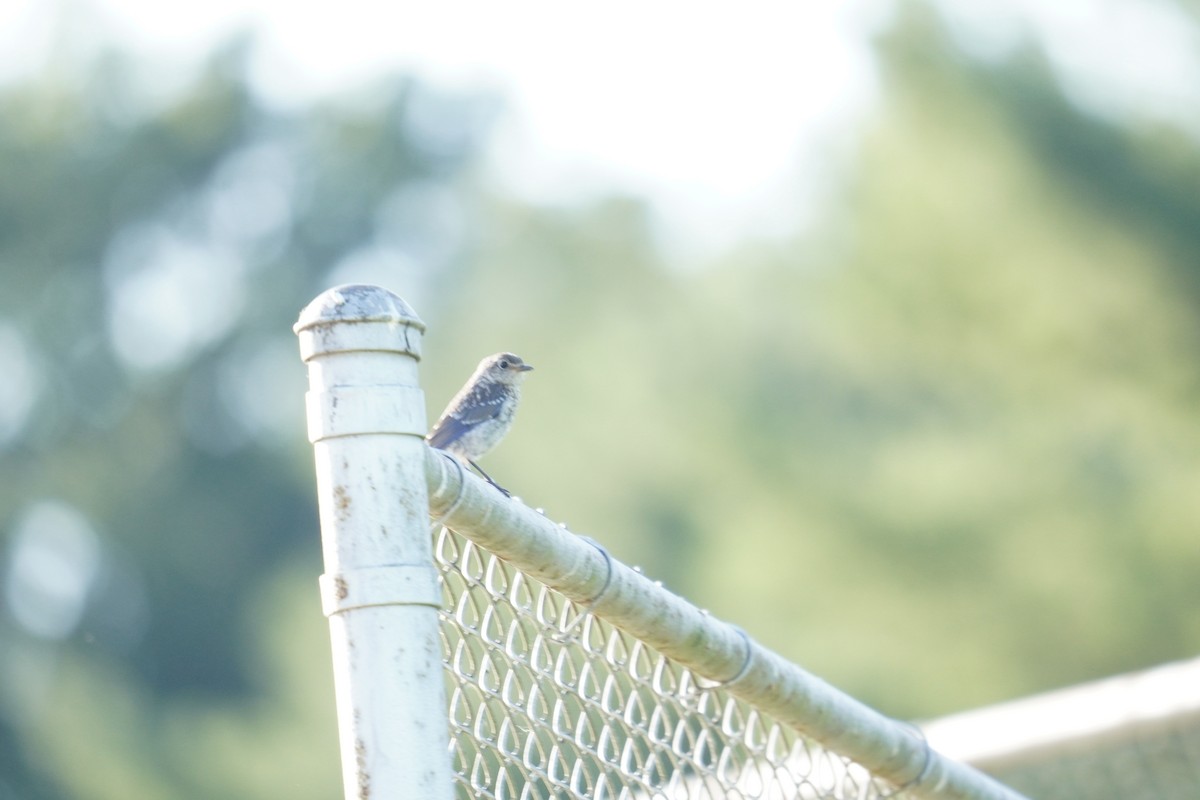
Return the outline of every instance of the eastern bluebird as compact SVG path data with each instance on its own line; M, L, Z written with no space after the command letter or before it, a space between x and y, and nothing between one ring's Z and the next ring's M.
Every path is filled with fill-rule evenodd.
M506 495L510 494L493 481L475 462L497 445L511 427L520 397L520 385L533 367L525 364L521 358L511 353L501 352L484 358L464 386L452 399L425 439L433 447L448 452L464 460L494 486Z

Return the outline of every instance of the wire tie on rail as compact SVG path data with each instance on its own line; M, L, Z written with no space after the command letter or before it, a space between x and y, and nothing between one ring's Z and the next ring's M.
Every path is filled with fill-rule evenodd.
M933 751L923 730L914 723L900 721L905 726L921 741L924 751L924 761L921 770L917 776L894 789L891 793L881 796L881 800L885 800L896 797L909 789L922 783L928 776L933 766Z
M560 627L557 632L550 637L559 644L568 644L575 640L573 632L593 610L596 605L605 595L612 585L615 571L612 558L608 551L598 541L586 536L579 536L579 538L596 548L604 556L606 567L606 576L605 581L599 592L582 606L580 610L567 624Z
M745 630L738 626L734 625L730 625L742 639L745 645L745 657L737 673L730 678L714 682L705 688L725 688L738 682L744 678L749 671L752 663L754 650L751 639Z
M443 451L439 451L440 455L454 464L458 472L459 478L459 484L457 493L453 501L445 512L433 519L439 524L455 512L465 496L465 471L461 463L454 457Z

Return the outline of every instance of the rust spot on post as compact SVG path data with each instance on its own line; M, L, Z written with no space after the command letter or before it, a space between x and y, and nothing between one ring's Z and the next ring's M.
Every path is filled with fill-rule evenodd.
M346 487L342 485L339 485L334 488L333 492L336 514L339 521L344 521L348 518L351 499Z
M346 582L345 578L339 575L335 577L335 586L338 600L343 600L348 596L349 592L348 584Z
M366 800L370 795L370 777L367 767L366 750L364 742L361 738L356 738L355 744L356 769L358 788L358 797L362 800Z

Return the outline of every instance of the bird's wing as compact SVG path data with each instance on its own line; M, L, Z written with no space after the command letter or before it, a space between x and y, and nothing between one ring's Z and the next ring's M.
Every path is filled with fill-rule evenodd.
M433 448L444 449L480 424L499 416L503 405L508 396L507 386L495 383L487 383L474 386L470 392L455 398L427 436L427 440Z

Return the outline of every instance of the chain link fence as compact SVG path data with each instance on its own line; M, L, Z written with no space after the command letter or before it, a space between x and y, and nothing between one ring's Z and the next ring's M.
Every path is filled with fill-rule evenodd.
M611 625L450 530L436 526L434 553L443 584L442 642L448 694L452 760L460 798L591 798L595 800L662 798L667 800L879 798L904 796L853 761L826 750Z

